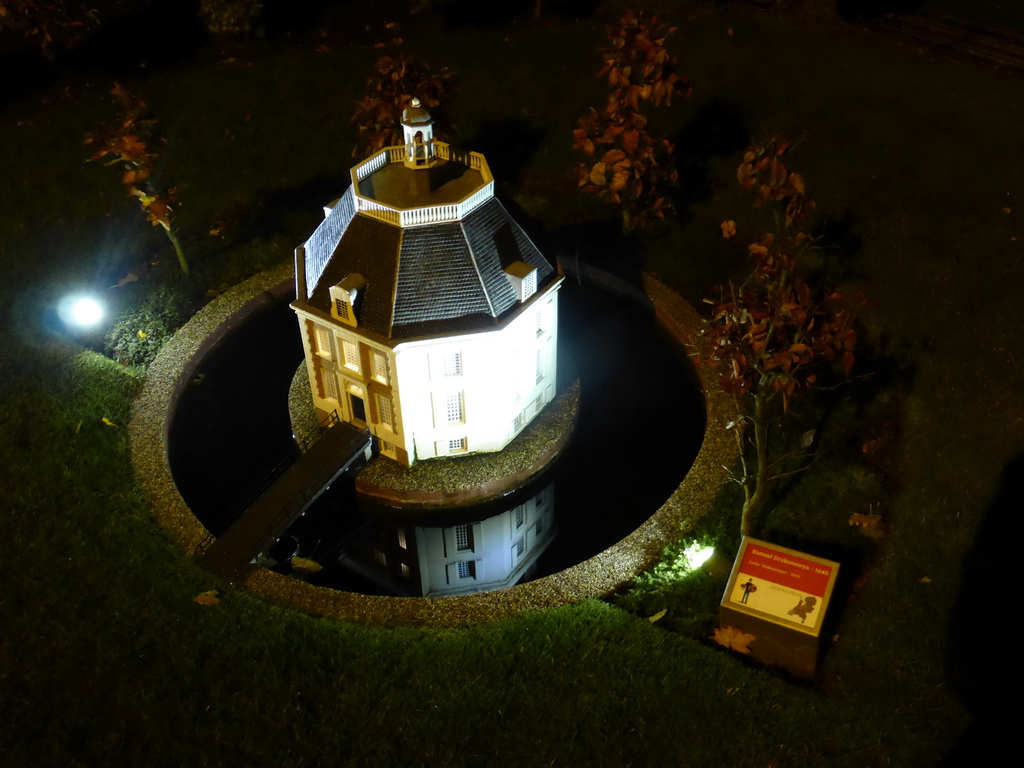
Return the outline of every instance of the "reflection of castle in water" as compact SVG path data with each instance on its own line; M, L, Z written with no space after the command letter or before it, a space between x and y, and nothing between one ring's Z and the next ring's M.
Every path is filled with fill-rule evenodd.
M537 493L525 499L517 495L516 505L483 519L444 526L428 526L370 520L342 543L339 564L371 580L390 593L403 596L439 597L487 591L512 586L529 575L539 557L551 543L556 532L554 514L554 485L550 482Z

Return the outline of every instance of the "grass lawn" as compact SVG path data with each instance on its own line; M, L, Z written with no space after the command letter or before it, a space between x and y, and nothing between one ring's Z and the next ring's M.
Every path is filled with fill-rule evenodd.
M0 717L4 763L13 766L203 765L904 766L961 765L968 744L999 748L1007 731L991 727L987 680L1015 681L1020 674L1002 671L991 643L996 591L1009 589L1024 447L1024 375L1019 364L1024 263L1024 102L1019 78L932 57L850 27L811 28L783 15L698 5L676 12L672 46L695 93L656 116L681 149L685 201L679 216L651 232L589 252L584 234L616 221L618 213L574 192L571 130L585 107L603 99L596 50L604 41L600 16L572 17L553 2L538 23L525 14L498 25L459 25L443 10L401 17L409 51L455 70L458 89L447 107L461 144L487 152L500 187L551 256L609 259L621 248L694 303L744 266L718 228L729 217L753 240L749 203L735 191L735 167L747 142L777 130L802 141L792 160L817 202L830 274L847 291L863 290L873 303L862 315L866 348L854 383L792 413L788 434L819 430L815 467L783 484L758 532L780 543L843 555L852 576L817 683L799 684L708 643L724 580L675 568L674 550L627 595L458 630L380 628L302 615L238 592L182 555L152 522L130 471L124 424L155 344L213 292L286 259L317 223L321 205L344 190L354 136L348 117L378 51L356 4L331 4L317 23L262 42L205 45L170 63L123 57L51 70L49 81L0 102L0 484L5 498L0 552ZM147 102L166 135L157 173L182 189L177 225L194 271L181 277L168 242L124 195L117 169L87 162L83 136L113 116L107 94L115 80ZM114 342L62 334L51 307L67 290L99 287L118 313L123 365L109 358ZM739 498L731 490L682 542L701 536L728 554L737 546ZM885 535L869 539L847 523L851 513L880 511ZM207 589L221 590L220 604L201 606L192 599ZM656 625L645 617L669 609Z

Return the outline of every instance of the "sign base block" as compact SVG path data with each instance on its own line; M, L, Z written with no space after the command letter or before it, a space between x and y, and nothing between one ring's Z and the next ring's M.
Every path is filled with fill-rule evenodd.
M770 621L751 616L722 606L720 610L720 626L735 626L747 634L753 635L756 639L749 644L749 658L764 665L780 668L801 679L812 680L816 677L818 661L820 657L820 638L789 630Z
M741 543L720 608L721 627L733 626L756 638L749 645L750 657L764 664L783 668L799 678L811 679L815 676L821 649L821 632L839 568L839 563L745 536Z

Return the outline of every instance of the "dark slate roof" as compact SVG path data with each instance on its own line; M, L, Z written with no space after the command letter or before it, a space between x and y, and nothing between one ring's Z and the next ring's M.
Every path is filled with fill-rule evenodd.
M314 307L329 313L331 304L329 289L351 274L360 274L366 279L366 288L356 307L360 325L380 335L389 336L392 323L393 305L397 268L395 256L399 252L402 230L366 215L355 215L340 238L309 300Z
M538 268L537 286L541 286L553 272L552 268L536 247L497 199L493 198L466 216L463 222L463 227L467 240L479 267L481 278L493 297L495 316L500 315L516 304L515 294L503 270L517 260Z
M394 326L400 326L421 323L427 320L449 319L469 314L494 316L490 299L482 284L459 222L453 222L434 225L409 228L403 234L398 272L398 283L395 297Z
M554 270L496 198L485 202L462 220L401 229L364 214L353 215L348 212L352 203L351 188L306 244L307 302L325 312L330 310L329 288L355 272L362 275L368 283L356 308L360 326L382 336L396 339L461 332L495 325L499 318L517 304L514 291L502 269L518 260L538 268L538 285L543 285Z

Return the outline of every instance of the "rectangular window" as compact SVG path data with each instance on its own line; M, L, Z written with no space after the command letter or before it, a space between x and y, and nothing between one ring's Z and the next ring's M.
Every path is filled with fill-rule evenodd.
M446 416L449 424L464 422L463 401L463 396L461 392L448 394L446 397Z
M514 432L518 433L523 427L525 422L525 415L522 411L514 416L513 426Z
M525 513L524 509L522 505L518 505L514 510L514 514L515 528L518 529L524 524L525 520Z
M516 554L517 557L521 557L525 551L525 537L520 537L515 544Z
M535 383L540 384L544 377L543 362L543 350L539 349L535 351Z
M471 524L457 525L454 529L455 542L457 551L473 551L473 533Z
M376 563L383 566L387 566L387 558L384 552L380 550L374 550L374 559Z
M320 326L314 326L314 331L316 347L316 352L321 356L332 360L332 354L330 340L330 334L329 330Z
M342 340L343 362L345 366L355 371L359 371L358 351L358 347L356 343L348 340Z
M534 402L535 408L535 412L539 413L543 409L544 403L543 394L538 395Z
M350 305L341 298L335 300L335 306L338 317L343 320L350 321Z
M406 533L404 529L399 528L397 532L397 539L399 547L403 549L408 549L407 542Z
M401 567L401 573L403 577L408 579L410 576L410 569L408 565L402 562Z
M390 398L383 395L377 395L377 402L378 416L379 423L393 430L393 416Z
M455 439L450 439L448 442L448 454L464 452L467 450L467 441L465 437Z
M542 308L537 308L535 312L535 322L536 334L538 337L542 336L544 332L543 313Z
M373 377L382 383L388 383L388 372L387 357L382 353L375 351L373 353Z
M475 561L461 561L457 563L457 573L459 579L475 579L476 575Z
M325 398L339 402L339 391L337 379L333 372L325 369L321 369L321 374L324 386Z
M442 374L447 377L454 376L462 376L462 361L461 352L454 352L443 355L442 364Z

